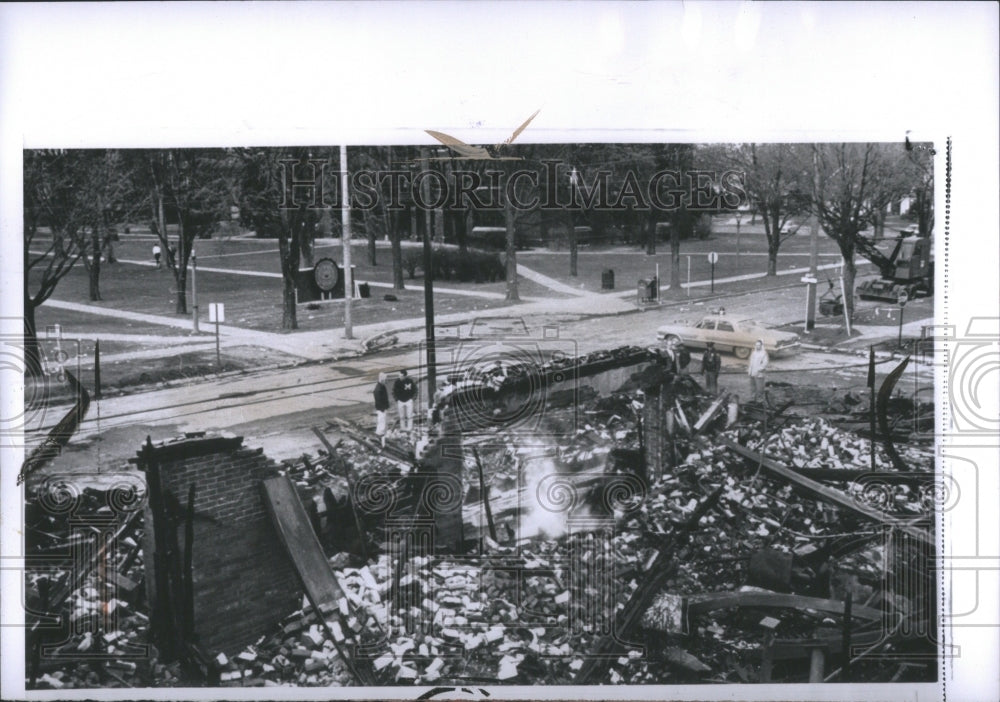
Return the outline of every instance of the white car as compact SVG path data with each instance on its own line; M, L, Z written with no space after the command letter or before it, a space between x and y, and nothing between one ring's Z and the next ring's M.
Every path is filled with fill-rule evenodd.
M765 349L771 355L780 355L797 351L800 346L799 336L793 332L785 332L769 328L751 319L720 315L708 315L695 323L679 322L661 326L657 331L658 339L665 341L675 340L690 348L705 348L708 342L714 342L716 350L721 352L730 351L742 359L748 358L757 339L763 340Z

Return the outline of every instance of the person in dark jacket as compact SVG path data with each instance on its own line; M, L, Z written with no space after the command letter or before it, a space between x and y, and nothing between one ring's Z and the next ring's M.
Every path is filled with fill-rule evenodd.
M677 345L678 343L676 339L672 338L667 341L666 346L662 354L664 364L669 372L676 374L679 369L679 357Z
M691 360L691 354L687 347L679 343L675 350L677 355L677 364L678 372L681 373L686 374Z
M701 369L704 376L708 392L712 394L717 394L718 390L717 382L719 372L721 368L721 358L716 350L713 342L708 342L707 347L703 355L701 363Z
M382 447L385 448L386 434L386 413L389 408L389 399L388 390L385 384L387 377L385 372L379 373L378 380L373 390L374 402L376 414L376 426L375 433L380 439Z
M394 383L392 393L397 407L400 429L407 432L413 432L413 411L414 401L417 391L416 383L408 376L408 372L404 368Z

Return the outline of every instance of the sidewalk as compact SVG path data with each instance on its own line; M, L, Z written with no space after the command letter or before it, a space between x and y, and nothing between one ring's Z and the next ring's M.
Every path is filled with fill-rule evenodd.
M423 333L425 318L419 317L353 326L353 339L344 339L342 328L336 328L288 334L265 332L226 325L219 326L221 348L250 345L262 347L306 360L326 360L338 357L364 353L364 341L380 335L413 330ZM543 314L598 315L618 314L635 311L633 302L613 296L589 294L585 297L551 300L532 299L515 306L440 315L435 318L435 325L444 326L486 318L519 317ZM190 330L191 319L132 312L93 305L50 299L43 304L62 309ZM214 325L208 325L199 333L193 333L185 339L171 341L171 349L162 351L163 355L174 355L203 348L214 336ZM116 359L147 358L156 355L148 351L135 351L115 355ZM90 334L94 339L105 335Z
M364 354L366 349L365 342L381 335L397 335L401 344L418 343L424 336L425 318L421 316L353 326L353 339L345 339L342 327L295 333L273 333L220 324L220 346L224 349L239 346L255 346L307 361L321 361ZM435 319L435 326L452 326L489 318L529 318L540 315L574 317L584 319L623 315L638 312L633 291L606 293L582 292L528 269L525 277L541 284L555 284L554 289L565 287L574 294L571 298L549 299L527 298L520 304L497 308L438 315ZM801 311L798 301L786 304L780 302L781 296L793 296L796 283L786 279L777 286L721 291L712 296L702 295L665 300L656 310L687 310L694 315L699 307L723 299L746 298L744 308L776 310L775 305L786 305L784 322L773 315L763 320L773 324L791 323ZM159 349L146 349L115 354L117 360L163 357L202 350L214 339L214 325L205 325L200 333L161 343L157 336L150 339ZM45 304L62 309L190 330L191 318L165 316L119 310L101 306L49 299ZM862 335L848 340L827 339L826 343L816 340L824 348L847 348L858 343L865 347L875 339L894 339L898 333L898 326L856 326ZM921 329L930 320L918 320L904 324L904 336L919 336ZM765 275L734 276L731 281L755 280L764 283L768 280ZM778 273L783 276L803 273L807 269L794 269ZM708 285L708 281L692 281L691 287ZM112 335L93 334L88 336L110 339ZM809 343L811 339L803 334L803 342ZM124 336L122 340L140 340ZM602 336L598 328L595 338ZM644 323L654 321L644 317ZM632 327L638 322L628 321Z

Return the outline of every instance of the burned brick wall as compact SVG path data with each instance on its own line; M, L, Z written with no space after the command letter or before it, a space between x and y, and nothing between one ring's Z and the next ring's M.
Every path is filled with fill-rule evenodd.
M205 652L234 650L253 642L301 604L302 589L291 560L277 535L262 495L261 480L277 474L276 467L261 451L244 448L241 438L201 437L155 446L147 441L136 462L146 472L150 493L145 516L147 525L143 545L147 567L147 589L153 609L153 632L161 646L184 656L186 645L195 644Z

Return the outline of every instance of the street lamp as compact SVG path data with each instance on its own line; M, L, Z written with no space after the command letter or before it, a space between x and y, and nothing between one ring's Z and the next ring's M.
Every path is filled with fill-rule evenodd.
M425 223L423 235L424 298L425 304L425 336L427 363L427 376L428 408L433 407L436 387L436 351L434 321L433 290L433 266L430 231L431 227L431 219L428 212L425 217ZM421 205L425 206L428 200L427 195L428 180L426 176L420 186L424 189ZM421 172L425 173L429 170L427 158L421 160Z
M197 275L197 261L195 249L192 247L191 253L192 269L192 286L193 332L199 332L199 318L197 296L197 287L196 283Z
M741 273L741 260L740 256L741 244L741 222L742 212L737 211L735 216L736 222L736 251L737 273Z
M340 151L341 209L342 230L341 235L343 252L345 301L344 310L344 339L353 339L352 310L352 303L354 288L353 274L351 264L351 218L348 179L347 150L346 145L340 145Z
M814 146L812 155L813 167L813 210L810 222L810 244L809 273L802 281L807 283L806 308L806 317L804 327L804 332L809 333L814 329L816 321L818 266L818 248L819 220L816 200L819 196L820 186L819 175L818 152Z
M574 277L578 275L577 266L578 260L576 235L572 209L576 202L576 195L578 191L579 183L579 175L577 169L573 166L569 178L571 200L568 218L568 230L567 235L570 248L570 275Z

